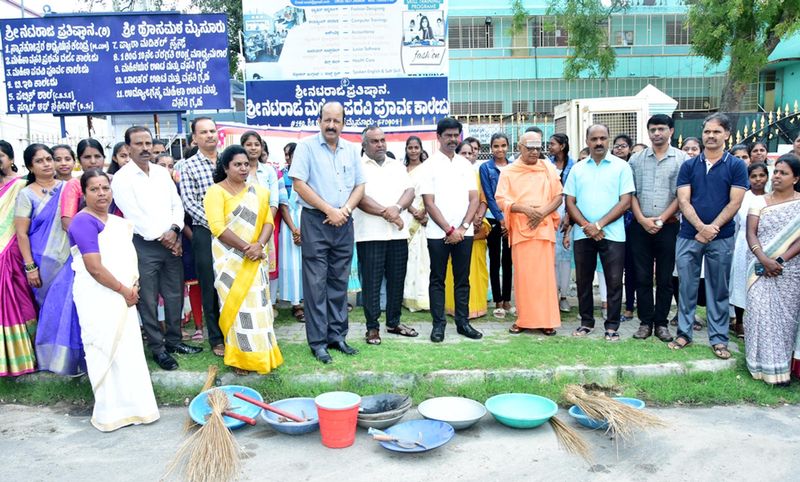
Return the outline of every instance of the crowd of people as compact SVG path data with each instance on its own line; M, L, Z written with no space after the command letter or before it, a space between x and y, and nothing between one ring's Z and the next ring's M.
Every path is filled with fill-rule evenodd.
M704 303L710 345L717 358L729 359L729 329L745 340L747 366L753 377L775 385L789 384L791 371L800 376L798 329L800 313L800 134L792 152L769 162L764 142L726 148L731 132L730 118L718 113L705 118L701 138L687 138L679 150L672 146L673 119L660 113L646 121L650 145L636 144L624 133L612 139L607 125L589 125L579 160L570 157L570 138L559 132L545 141L539 127L528 128L513 147L506 133L491 136L488 159L479 161L480 140L463 136L461 122L451 117L437 124L437 148L429 154L418 137L410 136L400 159L388 151L385 133L376 125L363 129L361 145L341 139L346 116L340 102L327 102L319 112L319 133L285 145L283 168L270 163L267 145L256 131L245 132L238 143L219 152L216 123L202 116L191 122L193 148L176 160L146 127L132 126L113 150L107 170L104 146L90 138L76 146L31 144L22 153L28 177L18 177L12 145L0 140L0 243L1 376L19 376L39 369L70 376L88 373L96 399L92 424L104 431L159 418L145 359L145 348L163 370L179 368L173 353L192 355L204 349L186 341L208 341L210 350L238 373L268 373L284 363L273 325L277 300L290 302L293 316L305 325L308 345L317 361L331 363L330 349L357 355L348 342L348 295L358 289L366 321L365 343L380 345L382 313L387 334L416 338L418 331L402 321L402 308L431 311L431 342L444 341L447 313L453 316L458 334L476 340L484 335L469 322L488 313L491 288L492 317L509 320L512 335L535 330L551 337L561 325L574 271L580 324L571 335L586 338L595 330L594 280L599 278L603 340L618 342L620 323L639 317L635 340L654 336L676 351L687 347L702 327L695 308ZM677 305L674 337L669 321L673 295ZM83 175L72 178L78 162Z

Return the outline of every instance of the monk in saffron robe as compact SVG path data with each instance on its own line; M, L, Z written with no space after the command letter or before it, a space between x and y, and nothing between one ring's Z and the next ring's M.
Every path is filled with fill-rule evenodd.
M562 201L562 187L557 172L551 163L539 158L542 147L541 134L534 132L527 132L520 138L519 145L520 156L516 161L501 172L495 197L499 206L503 211L511 245L518 318L508 331L517 334L525 330L540 329L546 335L555 335L560 323L560 317L555 272L555 252L556 232L560 218L556 210Z

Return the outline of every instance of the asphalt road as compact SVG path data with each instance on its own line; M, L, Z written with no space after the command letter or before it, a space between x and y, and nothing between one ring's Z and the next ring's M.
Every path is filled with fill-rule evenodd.
M668 423L668 427L638 434L633 443L617 444L603 433L578 428L594 448L594 466L561 450L549 425L529 430L514 430L498 424L488 414L476 426L458 433L448 444L427 453L411 455L390 453L371 440L364 429L359 429L353 447L335 450L322 446L318 433L293 437L277 433L263 424L235 431L245 454L240 480L328 480L340 482L387 479L418 480L638 480L682 480L701 481L736 480L781 481L797 480L800 467L800 407L763 408L747 406L652 409ZM69 407L31 407L5 404L0 407L0 464L4 480L49 481L155 481L160 479L182 440L186 410L178 408L162 408L160 420L152 425L125 428L106 435L92 428L85 408L69 413ZM572 426L577 426L562 409L558 416ZM413 409L404 420L420 417Z

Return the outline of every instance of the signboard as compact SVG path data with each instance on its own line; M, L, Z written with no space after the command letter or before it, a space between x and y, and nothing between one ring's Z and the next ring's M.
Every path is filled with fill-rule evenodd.
M315 126L320 105L329 100L339 100L344 104L347 125L362 126L373 123L383 126L431 125L449 113L447 85L448 63L446 16L446 0L283 0L270 2L243 0L243 51L246 63L246 116L248 124L294 127Z
M148 112L181 111L191 109L229 109L231 104L227 46L227 23L225 14L197 15L169 14L127 14L123 15L56 16L30 19L0 19L8 114L50 113L61 114Z

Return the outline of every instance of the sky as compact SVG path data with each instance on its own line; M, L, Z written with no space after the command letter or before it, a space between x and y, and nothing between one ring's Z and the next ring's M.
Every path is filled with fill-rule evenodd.
M52 10L58 13L70 13L76 11L86 10L86 6L88 2L77 0L24 0L24 4L26 8L41 13L46 5L50 6ZM102 5L95 5L93 12L112 11L112 0L103 0ZM191 4L191 0L177 0L178 9L183 9ZM21 0L13 0L17 3L21 3Z

